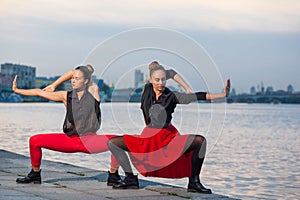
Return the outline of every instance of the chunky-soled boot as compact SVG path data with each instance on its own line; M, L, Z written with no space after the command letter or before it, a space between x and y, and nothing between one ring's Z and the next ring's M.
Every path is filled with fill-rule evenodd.
M187 187L187 192L202 193L206 194L210 194L212 193L211 189L205 188L201 183L199 179L199 177L195 177L193 178L189 178L188 189Z
M139 189L139 182L137 176L136 176L132 174L126 174L126 176L124 180L119 184L113 185L113 189Z
M110 171L108 171L108 175L107 186L112 186L118 184L120 184L122 180L121 179L120 174L119 176L118 171L117 169L115 173L110 173Z
M29 174L26 177L22 178L17 178L16 181L17 183L21 183L28 184L28 183L41 184L41 170L38 172L34 172L32 169Z

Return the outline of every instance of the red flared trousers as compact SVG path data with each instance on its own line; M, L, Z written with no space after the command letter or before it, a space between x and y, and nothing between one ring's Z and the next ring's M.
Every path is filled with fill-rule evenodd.
M41 163L42 155L42 148L44 148L56 151L67 153L73 153L80 152L90 154L99 153L103 152L108 151L107 141L111 138L115 137L115 135L98 135L95 133L89 133L79 137L74 135L70 137L63 133L55 133L51 134L38 134L31 137L29 142L30 148L30 152L31 162L32 166L40 167ZM111 167L118 168L120 164L116 160L114 156L111 156Z

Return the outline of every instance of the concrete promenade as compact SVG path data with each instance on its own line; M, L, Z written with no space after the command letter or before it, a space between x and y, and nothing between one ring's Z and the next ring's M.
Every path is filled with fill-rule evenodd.
M18 184L15 182L16 178L27 175L30 169L30 161L28 157L3 150L0 150L0 200L78 200L86 200L95 199L99 200L104 199L109 200L113 199L128 200L134 199L141 200L152 200L156 199L161 200L166 200L203 199L221 199L232 200L233 198L217 194L205 194L187 193L185 188L180 188L166 185L154 182L140 180L140 185L141 189L137 190L114 190L110 187L106 185L107 176L107 172L94 170L57 162L47 161L43 160L42 179L42 184Z

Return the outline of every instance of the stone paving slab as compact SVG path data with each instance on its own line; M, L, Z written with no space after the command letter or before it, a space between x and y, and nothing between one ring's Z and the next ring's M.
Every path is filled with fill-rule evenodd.
M215 194L208 194L210 195L192 193L188 193L185 188L176 187L164 184L139 179L141 189L137 190L114 190L106 185L107 176L107 172L80 167L64 163L48 161L43 160L42 180L42 184L18 184L15 182L16 178L27 175L30 169L29 165L30 161L28 157L3 150L0 150L0 200L20 200L62 200L60 199L69 200L99 200L103 199L108 200L114 199L119 200L135 199L139 200L176 200L193 199L197 200L204 199L208 199L212 200L219 199L233 200L234 199L223 195Z

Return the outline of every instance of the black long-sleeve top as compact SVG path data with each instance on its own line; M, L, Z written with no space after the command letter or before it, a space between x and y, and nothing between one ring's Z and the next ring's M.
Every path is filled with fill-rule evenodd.
M180 93L178 92L172 92L166 87L160 97L156 101L156 96L151 83L147 83L144 87L144 89L141 100L141 108L143 112L145 122L148 127L155 128L167 128L170 123L172 119L172 114L177 104L188 104L197 100L206 100L206 92L199 92L191 94Z

